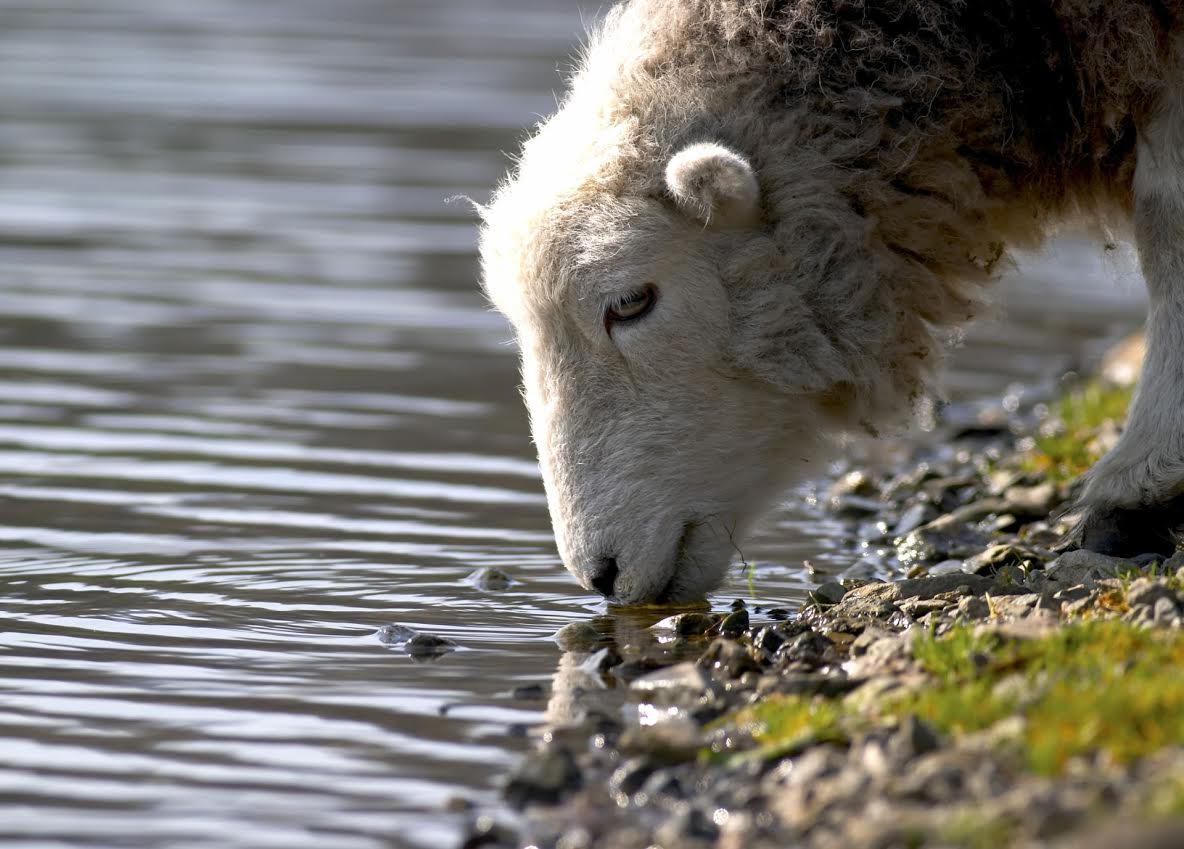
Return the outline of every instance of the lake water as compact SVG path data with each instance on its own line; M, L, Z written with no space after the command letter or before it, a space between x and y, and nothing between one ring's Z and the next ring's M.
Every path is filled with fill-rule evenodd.
M557 560L522 409L508 330L477 293L472 213L452 195L486 198L522 128L553 109L556 71L582 30L580 9L556 0L282 0L0 0L0 843L23 847L447 847L471 815L443 810L450 798L496 806L496 782L528 744L523 731L542 717L548 703L513 698L514 687L551 683L564 658L551 635L573 621L634 628L576 585ZM1085 361L1140 316L1139 290L1074 241L1029 268L1007 302L1008 326L987 322L960 354L949 383L954 398L997 397L1009 384L1038 382ZM802 561L833 575L857 562L848 527L794 493L744 552L755 566L751 585L741 573L712 600L720 606L755 589L757 603L795 605L812 579ZM418 662L375 636L391 622L451 638L462 648L434 662ZM504 592L485 592L465 580L478 567L501 567L520 582Z

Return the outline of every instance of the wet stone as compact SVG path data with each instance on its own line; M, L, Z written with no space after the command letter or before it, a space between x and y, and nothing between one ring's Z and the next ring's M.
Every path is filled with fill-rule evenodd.
M734 638L741 636L748 630L750 623L749 615L746 609L742 608L735 610L726 616L721 622L719 626L719 633L724 636Z
M624 661L621 655L613 646L607 646L591 654L580 666L581 670L593 676L601 675Z
M811 603L820 608L830 607L840 602L847 593L847 589L840 583L831 581L822 584L807 593L807 597Z
M380 641L389 644L401 645L419 632L414 629L407 626L396 624L388 624L379 628L377 632L377 636Z
M717 639L708 648L696 663L701 667L720 677L728 679L737 679L745 673L759 671L760 665L746 646L733 640Z
M907 534L898 540L896 547L898 559L905 565L921 562L937 562L948 559L962 559L973 555L982 550L989 541L987 534L967 524L967 519L949 513Z
M752 640L754 646L770 657L776 654L777 652L787 641L786 637L773 628L766 626L757 631Z
M542 685L536 684L516 686L511 692L511 698L522 701L540 701L546 698L546 690Z
M413 657L425 658L436 657L455 650L458 646L455 642L447 638L429 634L417 633L403 643L404 650Z
M503 789L503 798L513 807L521 809L531 804L556 804L567 793L579 788L582 782L581 772L573 755L566 748L550 746L528 757L510 777Z
M494 567L484 567L476 570L466 578L466 582L479 589L486 591L500 591L508 589L519 582L502 570Z
M660 825L655 831L655 840L660 846L683 847L691 849L691 841L714 841L718 835L718 827L705 813L697 808L692 807L680 811Z
M610 776L608 784L609 792L615 796L620 795L631 796L641 789L647 779L652 775L656 768L655 764L643 757L635 757L627 760L618 767Z
M581 652L590 652L607 642L608 638L588 622L573 622L564 626L557 631L553 638L563 651Z
M669 617L660 621L652 626L652 630L659 631L669 631L678 636L700 636L706 634L716 624L710 615L699 613L685 613Z
M932 521L937 518L937 511L932 505L925 503L916 503L903 512L892 531L893 536L901 537Z
M520 845L515 832L488 816L483 816L476 819L469 827L458 849L512 849Z
M424 658L436 657L456 649L458 645L450 639L420 632L410 627L397 624L389 624L378 629L377 636L380 641L387 644L400 647L413 657Z
M639 693L650 694L683 690L695 691L707 689L708 679L702 669L692 662L685 662L660 669L634 680L630 685L630 689Z
M701 727L694 719L679 711L670 709L656 717L651 711L643 710L643 714L646 718L645 723L630 727L621 738L620 745L622 751L634 755L640 755L660 765L672 765L694 760L704 745L705 739Z

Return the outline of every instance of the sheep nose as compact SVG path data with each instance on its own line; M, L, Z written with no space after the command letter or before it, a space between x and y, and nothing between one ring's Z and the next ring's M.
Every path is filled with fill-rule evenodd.
M614 596L614 587L619 571L616 557L601 557L597 564L598 569L590 581L592 587L606 597Z

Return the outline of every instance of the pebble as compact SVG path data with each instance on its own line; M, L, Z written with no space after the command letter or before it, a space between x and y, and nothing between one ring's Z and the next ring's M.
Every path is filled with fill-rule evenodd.
M482 567L473 572L466 578L466 582L479 589L487 591L502 591L508 589L519 582L502 570L494 567Z

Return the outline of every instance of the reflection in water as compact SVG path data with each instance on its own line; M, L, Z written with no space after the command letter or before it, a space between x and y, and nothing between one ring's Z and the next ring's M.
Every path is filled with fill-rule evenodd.
M671 656L648 626L666 612L608 612L564 574L556 558L523 414L508 331L476 292L473 221L452 195L486 197L520 128L553 107L554 69L582 29L576 9L556 0L479 0L183 2L179 0L0 0L0 561L0 839L32 846L449 846L465 815L440 813L454 794L493 804L495 783L526 743L517 730L544 717L542 704L513 695L516 687L553 681L550 717L587 707L586 649L558 650L551 635L572 622L648 657ZM1066 251L1031 277L1028 300L1013 301L1011 322L972 341L951 386L957 397L988 393L1068 367L1133 315L1091 284L1099 276L1084 251ZM752 583L741 574L713 600L794 601L812 580L802 560L831 575L853 566L849 526L795 495L748 547ZM455 641L459 649L427 664L377 637L392 622ZM464 579L483 565L507 569L520 583L489 593Z

